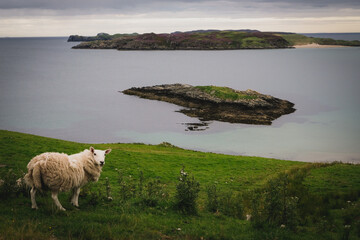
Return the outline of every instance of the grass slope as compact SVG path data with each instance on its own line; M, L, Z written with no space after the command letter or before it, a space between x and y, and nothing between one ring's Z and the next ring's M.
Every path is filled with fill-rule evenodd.
M296 232L280 228L256 228L248 221L217 212L212 214L206 210L206 186L215 183L221 191L245 193L263 187L268 180L289 169L308 167L312 164L255 157L233 156L184 150L165 143L158 145L130 144L92 144L95 148L104 149L110 147L113 151L108 156L99 182L91 184L83 189L79 199L80 209L73 208L68 201L69 194L60 194L60 201L67 210L65 213L56 211L49 194L38 195L37 199L39 210L31 210L30 197L25 193L14 193L0 198L0 239L145 239L337 239L345 234L340 230L334 233L327 230L319 233L309 228ZM90 144L77 143L0 130L0 178L5 180L9 172L19 176L26 171L26 165L31 158L40 153L53 151L73 154L90 147ZM304 182L314 194L355 194L355 200L360 189L360 169L358 165L334 164L313 169ZM186 215L171 208L180 170L183 166L199 181L201 189L198 201L199 211L198 215ZM120 198L141 178L142 171L145 181L159 180L170 196L156 205L144 205L135 199L125 201ZM113 201L104 201L106 177L109 179ZM353 229L349 237L357 235ZM119 185L119 175L123 181ZM335 216L342 216L340 212Z
M336 40L329 38L318 38L308 37L304 35L298 34L277 34L282 37L292 45L292 46L297 45L303 45L315 43L321 45L330 45L349 46L360 46L360 41L356 40L351 41L341 40Z

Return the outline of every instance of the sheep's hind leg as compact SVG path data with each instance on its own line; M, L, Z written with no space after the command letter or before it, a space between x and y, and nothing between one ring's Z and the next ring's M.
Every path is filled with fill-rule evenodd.
M75 188L73 189L73 193L72 197L71 202L74 206L79 207L78 200L79 195L80 191L80 188Z
M35 187L32 187L30 191L31 196L32 208L33 209L38 209L35 198L36 193L37 189L36 191Z
M58 192L52 192L52 196L51 196L54 201L56 205L59 209L59 210L64 211L66 211L66 209L64 209L58 199Z

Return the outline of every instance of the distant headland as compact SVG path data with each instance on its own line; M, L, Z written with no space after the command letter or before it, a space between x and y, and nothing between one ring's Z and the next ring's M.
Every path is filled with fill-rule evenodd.
M182 84L169 84L165 85L159 85L147 87L131 88L121 92L129 95L135 95L143 98L168 102L185 107L179 111L190 117L196 117L203 121L209 121L214 120L233 123L240 123L264 125L270 125L272 121L285 114L291 113L295 111L294 104L288 101L273 97L269 95L265 95L252 90L240 91L226 87L208 86L194 86Z
M129 50L225 50L248 49L280 49L306 45L310 46L319 45L326 46L330 45L337 46L360 46L360 41L356 40L352 41L338 40L327 38L317 38L309 37L299 34L284 32L263 32L256 30L245 29L243 30L228 30L224 31L216 30L199 30L184 32L178 32L158 34L153 33L137 34L139 33L123 34L116 34L112 35L105 33L100 33L95 36L87 36L71 35L68 39L69 42L73 42L80 41L81 43L73 47L75 49L106 49Z

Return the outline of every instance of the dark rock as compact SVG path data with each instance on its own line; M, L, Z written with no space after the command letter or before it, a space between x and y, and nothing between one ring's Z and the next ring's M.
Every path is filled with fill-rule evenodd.
M209 129L209 123L207 122L201 122L199 123L183 123L181 124L186 126L186 127L185 131L204 131L208 129Z
M190 85L178 84L170 84L168 85L160 85L148 87L132 88L123 91L124 94L135 95L143 98L168 102L176 104L185 107L179 111L191 117L196 117L203 121L207 121L216 120L225 122L253 124L270 125L272 121L285 114L291 113L295 111L294 104L288 101L273 97L269 95L264 95L252 90L240 91L235 91L239 94L250 97L236 100L226 99L220 98L203 91L196 87ZM194 130L194 126L188 130Z
M101 39L96 37L90 36L89 37L87 36L71 35L70 35L67 41L70 42L79 42L92 41L99 40Z

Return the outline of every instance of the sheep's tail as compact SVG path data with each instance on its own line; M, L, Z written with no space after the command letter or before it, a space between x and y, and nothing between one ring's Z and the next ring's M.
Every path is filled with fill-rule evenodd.
M39 191L42 187L41 179L41 175L40 164L38 163L36 164L35 165L33 169L33 181L35 188L39 189Z
M26 175L25 173L24 180L27 186L32 187L34 185L32 179L32 173L33 171L31 170L30 169Z
M25 183L30 187L34 187L40 190L41 190L42 186L41 179L41 174L40 165L36 163L32 169L29 169L28 173L24 176Z

